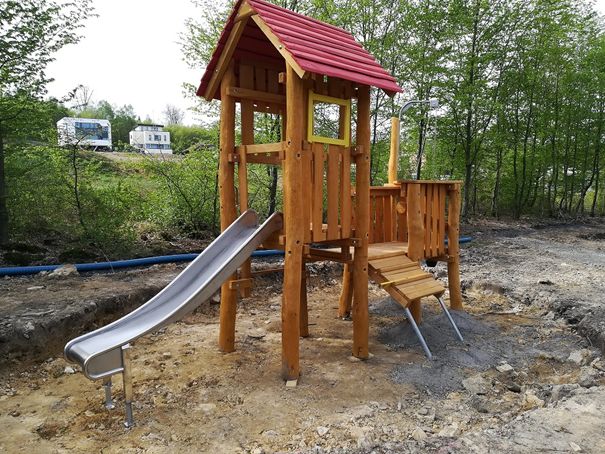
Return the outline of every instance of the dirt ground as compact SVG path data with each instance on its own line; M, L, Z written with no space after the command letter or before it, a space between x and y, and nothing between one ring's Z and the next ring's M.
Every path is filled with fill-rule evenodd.
M116 410L104 409L101 383L90 381L59 355L66 338L91 329L132 309L177 274L181 267L167 266L117 273L55 278L44 276L0 280L0 452L305 452L582 452L605 453L605 306L602 297L605 284L605 227L598 223L567 225L539 225L484 222L465 227L474 240L462 250L462 281L467 312L453 314L466 340L458 342L435 300L424 300L425 320L421 328L436 359L427 361L401 310L377 286L370 287L371 357L367 362L351 359L352 322L335 318L340 284L336 265L309 264L310 337L301 340L302 375L297 388L287 388L280 378L280 274L259 281L253 297L239 302L236 352L222 355L217 349L218 305L210 301L185 320L139 340L133 347L135 428L124 429L121 378L115 377ZM438 277L445 278L444 266L433 268Z

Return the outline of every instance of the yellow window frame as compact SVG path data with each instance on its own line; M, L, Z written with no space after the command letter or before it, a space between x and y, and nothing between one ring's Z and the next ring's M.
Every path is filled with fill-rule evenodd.
M310 89L308 99L308 119L307 138L308 142L314 142L344 146L346 147L350 146L351 112L351 100L339 98L318 94L311 90ZM345 108L344 117L344 131L338 131L343 134L337 139L318 135L314 135L314 105L318 102L338 105Z

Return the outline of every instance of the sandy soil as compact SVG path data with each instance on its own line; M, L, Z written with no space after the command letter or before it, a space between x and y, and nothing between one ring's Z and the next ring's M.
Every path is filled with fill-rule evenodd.
M434 300L425 300L426 318L422 328L436 360L426 360L399 307L376 287L371 286L371 360L357 361L350 358L352 323L335 318L340 284L333 267L313 265L309 282L311 336L301 341L302 376L296 388L287 388L280 378L280 287L278 277L263 279L252 298L241 301L238 312L237 351L226 355L217 351L218 306L209 301L187 319L136 342L133 352L136 427L124 429L120 377L115 378L116 409L109 411L102 406L103 394L100 383L89 381L51 348L44 360L16 356L0 370L0 452L10 452L330 452L605 452L605 365L587 327L597 330L602 302L597 297L604 279L603 228L597 224L566 227L517 225L486 223L469 227L477 241L463 250L463 284L467 313L454 314L466 341L458 343ZM25 289L47 281L40 277L4 282L0 306L17 308L18 295L25 294L26 302L51 301L63 292L89 299L117 277L105 276L70 277L47 286L56 293ZM156 268L152 274L138 272L116 279L116 296L173 276L179 270ZM443 268L435 268L436 275L443 276Z

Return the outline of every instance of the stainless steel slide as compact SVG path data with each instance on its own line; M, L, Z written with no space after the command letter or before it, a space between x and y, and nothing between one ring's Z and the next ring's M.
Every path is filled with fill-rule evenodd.
M260 244L271 234L282 228L282 213L275 213L259 226L257 213L249 209L207 247L202 253L165 288L145 304L115 322L72 340L65 346L64 353L67 360L81 365L84 373L89 379L105 378L124 371L126 367L123 350L129 343L146 334L180 319L212 296L221 286L224 281L237 270Z

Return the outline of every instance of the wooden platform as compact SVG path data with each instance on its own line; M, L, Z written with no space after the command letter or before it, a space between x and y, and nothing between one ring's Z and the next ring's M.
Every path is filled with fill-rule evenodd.
M446 288L429 273L423 270L418 263L407 257L407 243L389 242L391 243L377 243L369 245L369 272L370 278L380 285L400 304L404 307L408 307L413 301L430 295L441 296Z

